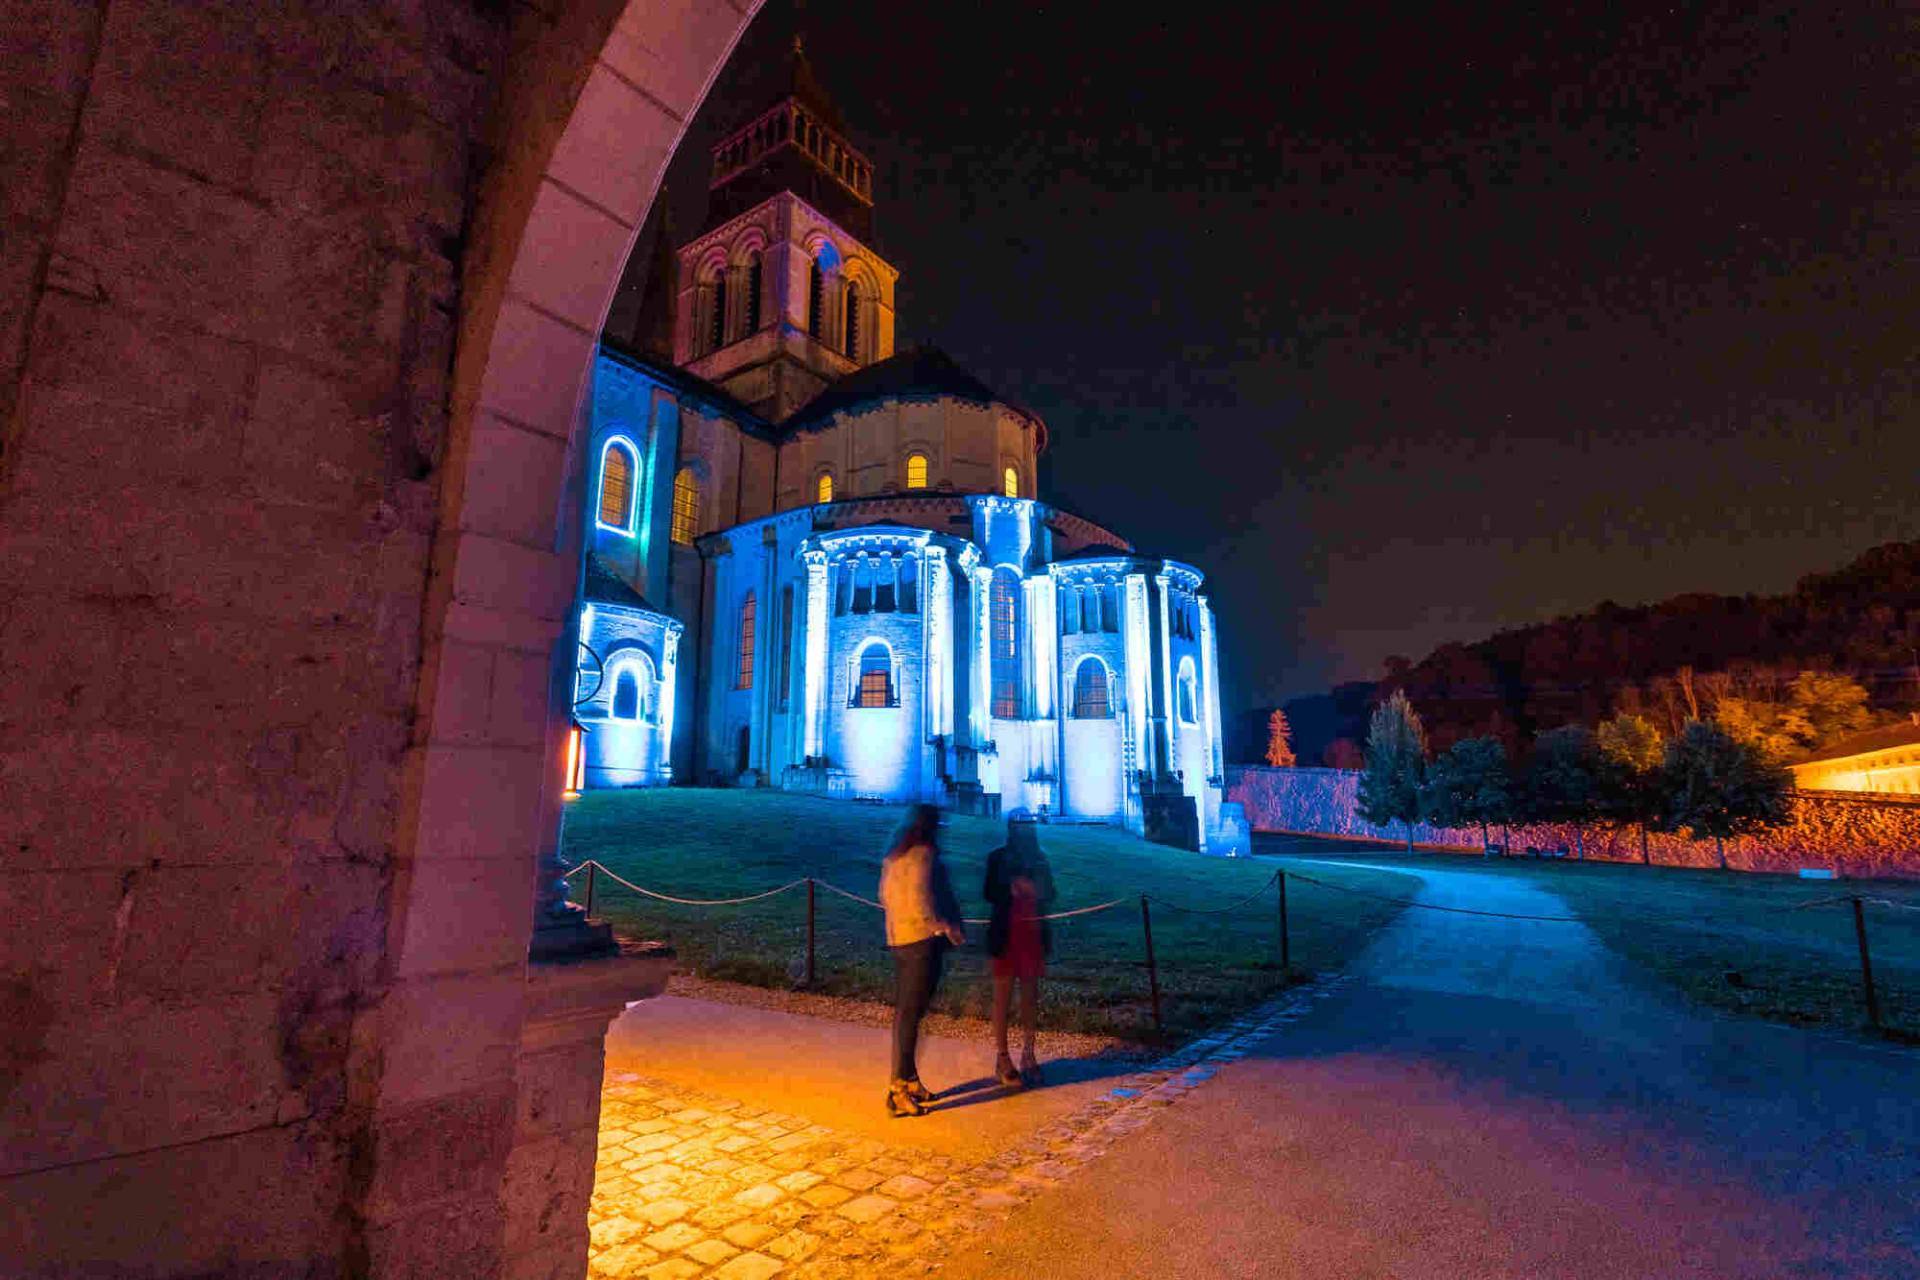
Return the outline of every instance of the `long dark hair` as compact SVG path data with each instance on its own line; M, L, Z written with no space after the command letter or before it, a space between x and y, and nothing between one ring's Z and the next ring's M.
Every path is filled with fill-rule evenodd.
M888 856L892 856L918 845L926 845L937 849L937 834L940 818L939 810L931 804L917 803L910 806L888 849Z

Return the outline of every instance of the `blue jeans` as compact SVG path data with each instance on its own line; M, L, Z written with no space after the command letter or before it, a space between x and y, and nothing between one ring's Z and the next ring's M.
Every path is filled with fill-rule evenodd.
M899 1081L918 1081L916 1054L921 1021L930 1005L941 976L948 942L944 937L937 936L913 943L892 948L896 967L896 1005L893 1029L893 1055L892 1078Z

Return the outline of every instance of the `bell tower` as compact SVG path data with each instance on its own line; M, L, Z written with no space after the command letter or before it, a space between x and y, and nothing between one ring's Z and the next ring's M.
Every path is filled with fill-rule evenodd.
M713 147L708 214L703 232L678 250L674 362L718 385L774 422L786 418L838 378L893 354L895 268L872 250L872 165L849 140L841 114L817 83L797 34L791 46L788 85L771 105L725 136Z

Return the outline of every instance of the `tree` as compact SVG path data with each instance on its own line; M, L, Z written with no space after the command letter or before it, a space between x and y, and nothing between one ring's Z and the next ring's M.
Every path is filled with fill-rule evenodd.
M1265 756L1266 763L1270 766L1279 768L1292 767L1298 762L1291 746L1291 732L1284 710L1276 707L1268 718L1268 738Z
M1729 836L1756 834L1782 825L1789 819L1791 778L1787 770L1751 744L1739 741L1716 724L1692 720L1666 749L1659 775L1662 804L1661 825L1670 830L1686 829L1693 840L1714 837L1719 868L1727 869L1723 840Z
M1662 808L1658 772L1665 758L1665 741L1652 722L1639 714L1620 713L1597 727L1594 741L1600 757L1596 788L1599 814L1614 822L1635 824L1640 830L1643 863L1650 863L1647 829L1657 821Z
M1425 767L1425 735L1422 723L1403 692L1397 690L1373 712L1370 722L1363 769L1358 786L1358 811L1367 821L1383 826L1398 820L1405 825L1408 851L1413 852L1411 826L1420 816L1420 793Z
M1509 821L1513 813L1513 786L1505 748L1498 738L1483 736L1460 740L1433 761L1421 790L1421 811L1427 820L1437 826L1455 828L1478 823L1483 833L1483 848L1491 848L1489 825Z
M1775 760L1786 760L1869 727L1874 717L1867 707L1868 691L1854 679L1841 673L1808 670L1798 672L1791 680L1777 679L1771 686L1717 697L1711 719L1733 738L1754 747Z
M1583 824L1592 819L1598 808L1601 761L1595 735L1583 725L1571 724L1537 735L1523 778L1519 807L1527 821L1570 823L1574 827L1577 856L1584 859Z

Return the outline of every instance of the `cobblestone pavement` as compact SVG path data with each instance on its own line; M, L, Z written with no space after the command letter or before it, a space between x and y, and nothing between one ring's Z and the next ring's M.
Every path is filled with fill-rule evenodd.
M590 1215L590 1272L596 1278L756 1280L928 1274L966 1237L990 1228L1025 1199L1060 1182L1207 1080L1218 1063L1233 1060L1345 982L1337 977L1300 987L1128 1076L1064 1119L1041 1128L987 1160L973 1162L912 1147L910 1121L903 1121L899 1144L849 1135L789 1114L757 1109L727 1098L688 1091L628 1072L610 1075L603 1097L599 1157Z

